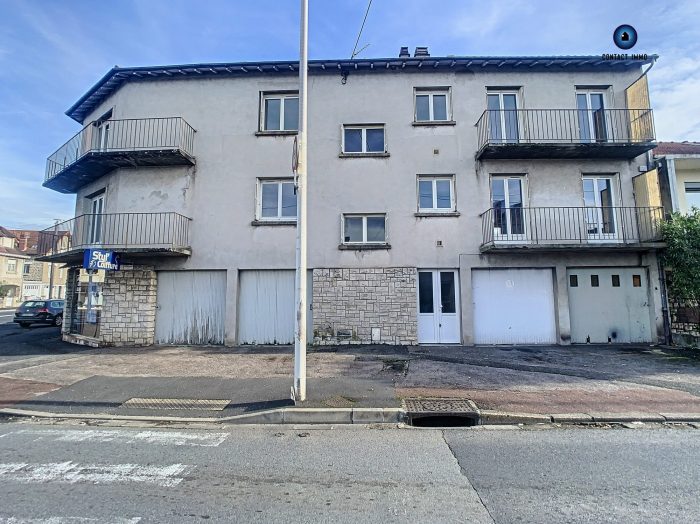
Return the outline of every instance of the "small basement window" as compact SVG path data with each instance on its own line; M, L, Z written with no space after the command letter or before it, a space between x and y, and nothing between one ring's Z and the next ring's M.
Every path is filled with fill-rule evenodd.
M620 276L615 274L611 276L612 282L612 286L615 287L620 287Z
M599 276L596 274L592 275L591 276L591 286L594 287L599 287Z
M570 287L578 287L578 276L574 274L570 275Z
M633 287L641 287L641 275L635 274L632 279L633 285Z

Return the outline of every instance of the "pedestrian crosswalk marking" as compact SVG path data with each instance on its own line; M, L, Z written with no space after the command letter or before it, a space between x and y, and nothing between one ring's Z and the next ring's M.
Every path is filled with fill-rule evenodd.
M28 429L15 432L15 434L21 434L35 436L34 441L49 440L64 442L112 442L120 444L134 444L143 443L163 445L216 447L226 440L229 434L220 432L197 432L169 431L165 430L157 431L144 430L137 431L102 429L96 430L48 429L38 430Z
M183 478L178 476L186 471L189 466L181 464L174 464L166 466L147 466L136 464L79 464L70 461L59 463L32 464L26 463L0 463L0 479L21 482L38 483L62 482L71 484L82 483L104 484L117 483L139 483L154 484L163 487L171 487L176 486L182 482Z

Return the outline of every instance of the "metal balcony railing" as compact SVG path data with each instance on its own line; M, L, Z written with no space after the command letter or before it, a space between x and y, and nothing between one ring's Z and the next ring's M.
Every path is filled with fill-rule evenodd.
M482 220L482 248L489 246L547 246L562 245L566 246L589 245L593 246L641 244L661 241L661 224L664 218L663 208L657 207L494 207L481 214Z
M124 213L84 214L41 231L39 235L38 249L41 256L59 255L63 253L78 251L91 248L102 248L129 251L177 251L189 248L189 227L191 219L175 212L158 212L154 213Z
M86 126L47 159L45 182L49 181L88 154L93 153L109 153L156 150L178 150L193 157L193 143L195 130L181 117L163 118L129 119L96 121Z
M479 150L488 145L552 144L640 144L655 141L653 114L651 109L610 109L590 110L568 109L518 109L516 110L486 110L476 123Z

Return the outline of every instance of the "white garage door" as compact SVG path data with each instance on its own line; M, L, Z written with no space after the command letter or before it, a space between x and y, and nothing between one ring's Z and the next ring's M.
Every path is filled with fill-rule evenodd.
M226 271L158 271L157 276L157 301L155 335L156 343L167 344L223 344L225 337L226 283Z
M247 270L240 272L238 315L238 339L240 344L294 344L295 315L296 306L294 301L295 289L295 270ZM307 278L308 288L307 337L310 342L313 336L312 329L311 299L312 295L312 274L310 270Z
M474 336L476 344L535 344L556 343L552 271L548 269L497 269L483 270L479 269L472 272L472 286L474 310Z
M650 316L647 275L645 268L568 268L567 273L572 343L606 343L610 342L625 343L642 343L651 342Z

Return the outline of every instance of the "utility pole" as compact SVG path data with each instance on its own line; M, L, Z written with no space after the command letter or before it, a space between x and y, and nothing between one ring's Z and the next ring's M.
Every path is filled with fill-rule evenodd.
M306 397L307 301L307 97L307 82L308 9L308 0L301 0L300 49L299 74L299 116L296 171L297 207L296 250L296 288L295 295L297 308L296 312L295 335L294 375L293 393L295 401L304 401Z

